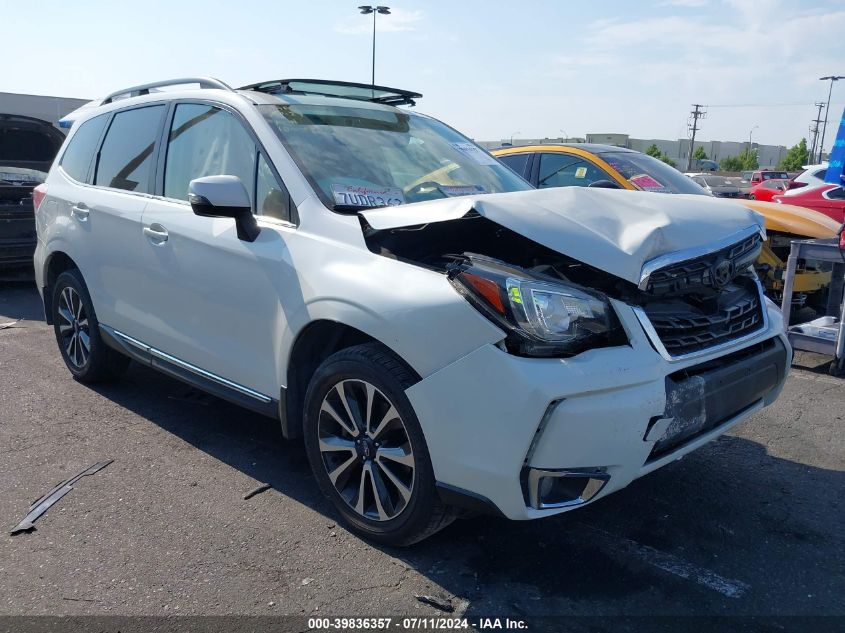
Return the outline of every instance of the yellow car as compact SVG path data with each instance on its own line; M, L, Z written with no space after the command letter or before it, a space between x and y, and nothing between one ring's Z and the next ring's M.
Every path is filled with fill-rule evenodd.
M625 148L596 144L544 144L503 148L491 151L493 155L538 188L576 186L606 187L667 193L710 195L688 177L666 164L648 155ZM778 301L783 287L782 280L792 239L825 238L835 237L839 228L837 223L823 214L802 207L743 199L736 197L736 202L750 208L764 216L768 237L757 263L757 270L770 295ZM799 270L795 280L794 292L795 302L803 305L809 295L827 286L831 277L830 272L814 269L799 262Z

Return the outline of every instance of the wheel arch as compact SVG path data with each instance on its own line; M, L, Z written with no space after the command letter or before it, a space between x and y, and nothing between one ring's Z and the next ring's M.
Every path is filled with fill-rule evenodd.
M415 383L422 379L419 373L392 348L369 334L344 323L327 319L319 319L310 322L298 333L292 345L287 364L287 386L281 390L280 407L282 431L286 439L300 437L302 433L303 407L306 390L311 379L319 365L334 353L359 344L374 342L384 347L404 365L414 379Z
M53 325L52 312L52 297L54 284L59 275L67 270L75 269L79 270L79 267L73 259L63 251L53 251L45 261L44 268L43 284L44 282L43 299L46 324Z

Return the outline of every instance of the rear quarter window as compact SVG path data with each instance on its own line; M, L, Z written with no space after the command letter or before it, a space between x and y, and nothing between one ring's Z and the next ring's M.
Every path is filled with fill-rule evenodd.
M81 182L86 182L88 173L97 145L109 115L100 115L82 123L79 128L70 139L60 162L62 169L72 178Z

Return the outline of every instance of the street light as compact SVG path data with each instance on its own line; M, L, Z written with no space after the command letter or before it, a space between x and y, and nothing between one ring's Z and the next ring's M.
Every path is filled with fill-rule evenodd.
M516 134L521 134L521 131L516 131L511 134L510 141L510 145L513 146L513 139Z
M752 148L752 135L754 130L759 128L759 125L754 125L749 132L749 144L748 151L750 155Z
M373 29L372 52L372 74L371 85L375 86L375 65L376 43L376 18L377 14L388 15L390 14L390 8L386 6L377 6L363 5L358 7L360 11L360 13L365 15L369 14L373 14Z
M569 136L566 132L565 130L561 129L558 130L563 133L564 136L562 140L563 142L567 142L569 138Z
M830 81L829 93L825 113L825 117L822 135L821 144L819 148L819 156L818 161L821 162L823 151L824 142L829 111L833 83L838 80L845 79L845 76L825 76L818 79L823 81L828 80Z

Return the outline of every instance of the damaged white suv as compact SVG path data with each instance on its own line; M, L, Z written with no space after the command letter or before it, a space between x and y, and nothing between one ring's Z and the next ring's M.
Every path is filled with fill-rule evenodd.
M601 498L713 439L776 399L784 381L791 356L779 310L763 296L752 266L762 243L763 220L750 210L707 197L577 188L536 190L460 134L436 120L396 107L420 96L403 90L305 80L279 80L235 90L214 79L186 79L123 90L80 111L46 182L36 191L38 240L35 264L46 312L69 370L82 382L117 377L131 358L221 397L277 419L286 437L302 436L313 471L322 490L355 532L383 543L410 544L431 534L468 507L522 520L550 516Z

